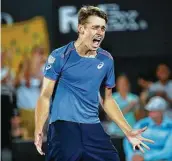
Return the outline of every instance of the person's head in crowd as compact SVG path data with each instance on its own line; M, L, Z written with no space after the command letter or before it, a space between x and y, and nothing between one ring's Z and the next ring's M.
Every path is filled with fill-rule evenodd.
M6 55L5 51L1 51L1 68L5 66L5 59Z
M159 64L156 71L156 75L160 82L162 83L166 83L168 80L170 76L170 71L169 67L165 64Z
M171 146L172 140L172 132L171 134L172 128L172 123L171 118L167 117L166 114L167 102L162 97L158 96L153 96L148 102L145 107L145 108L148 112L148 117L142 119L137 122L134 128L142 128L146 126L149 128L143 133L143 137L147 137L152 140L154 140L154 144L150 144L149 146L151 150L149 151L146 150L144 153L140 153L140 152L136 150L136 151L132 149L127 138L124 141L124 151L126 155L126 161L172 161L172 150Z
M31 75L34 77L38 77L36 78L42 79L43 77L43 71L44 65L46 61L46 52L45 48L40 45L39 46L37 45L33 47L31 51L31 65L30 69L31 71Z
M123 74L124 75L120 75L117 79L117 84L116 82L117 87L117 91L120 93L126 93L127 94L130 90L130 85L129 80L127 76Z
M1 68L6 66L10 66L12 61L12 53L10 51L4 50L2 48L1 55Z
M164 111L165 111L167 107L167 104L166 100L159 96L155 96L150 99L145 107L145 108L148 112L148 116L155 121L155 122L160 124L162 122Z
M32 48L31 53L32 59L33 59L38 63L40 63L45 62L45 58L46 60L45 55L45 48L44 48L41 46L36 45Z
M13 55L11 51L9 50L3 50L2 48L1 55L1 76L0 74L1 79L1 83L3 84L10 85L8 84L12 85L13 83L13 82L15 75L13 71L12 70L12 59Z

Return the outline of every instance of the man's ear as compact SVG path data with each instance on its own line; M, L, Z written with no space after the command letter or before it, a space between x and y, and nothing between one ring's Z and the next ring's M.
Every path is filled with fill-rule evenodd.
M78 27L78 33L80 34L84 34L84 25L79 24Z

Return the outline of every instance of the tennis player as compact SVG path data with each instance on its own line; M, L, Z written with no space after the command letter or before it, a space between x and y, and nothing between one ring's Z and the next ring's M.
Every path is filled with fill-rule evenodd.
M104 110L111 119L118 124L132 145L134 149L137 147L144 153L143 147L150 149L143 141L154 142L141 136L141 133L145 131L146 127L142 129L133 130L126 121L116 102L112 99L112 89L115 85L114 66L114 62L111 54L101 48L100 45L104 38L106 29L106 25L108 21L107 16L103 11L96 7L92 6L83 6L78 13L78 39L64 46L53 51L48 58L47 63L45 68L43 84L40 97L38 101L35 113L36 122L35 137L35 144L38 151L41 155L46 154L46 161L119 161L118 152L112 144L109 136L104 131L101 125L98 115L98 109L99 101L98 94L101 83L104 83L105 87ZM42 147L43 135L44 137L43 128L48 117L49 119L49 123L47 143L48 147L46 153L43 152ZM58 81L58 85L56 89L55 87Z

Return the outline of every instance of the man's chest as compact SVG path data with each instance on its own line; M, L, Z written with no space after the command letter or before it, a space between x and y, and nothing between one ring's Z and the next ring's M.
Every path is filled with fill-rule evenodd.
M65 66L62 74L63 78L69 80L73 82L78 81L82 82L83 81L87 81L102 80L105 76L107 72L108 68L108 64L105 62L100 60L94 59L81 59L81 60L74 62L70 62L65 65L67 66Z

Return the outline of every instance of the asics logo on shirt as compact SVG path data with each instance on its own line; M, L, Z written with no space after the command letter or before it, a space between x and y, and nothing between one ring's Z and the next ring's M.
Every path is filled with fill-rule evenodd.
M101 69L104 65L103 61L102 63L101 61L99 65L98 63L97 69Z
M49 70L52 66L50 64L46 66L46 70Z

